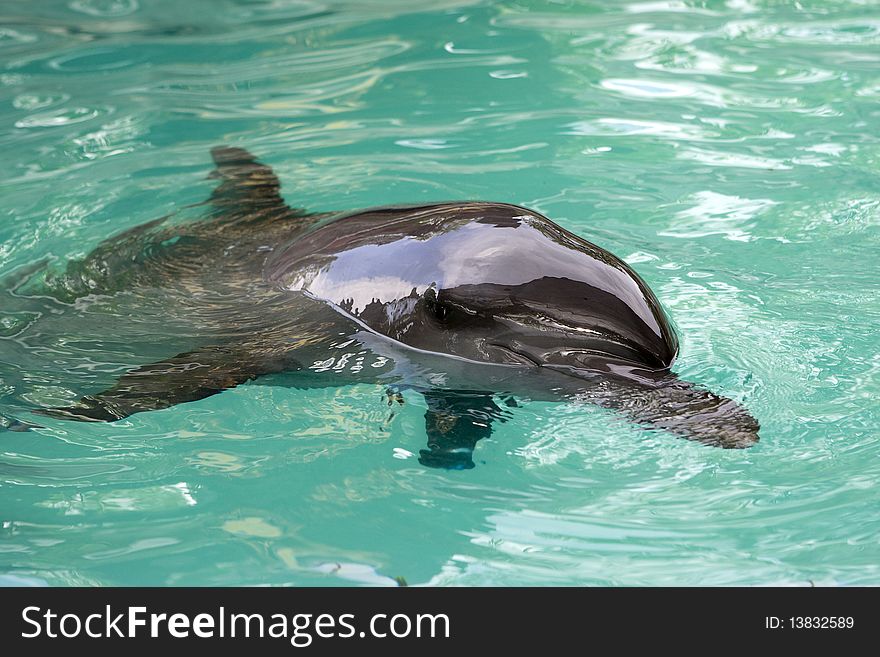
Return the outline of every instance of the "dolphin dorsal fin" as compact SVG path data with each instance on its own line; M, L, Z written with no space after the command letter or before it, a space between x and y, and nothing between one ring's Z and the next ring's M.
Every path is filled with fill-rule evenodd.
M216 167L209 177L219 179L220 183L211 195L209 202L218 212L238 218L248 214L264 215L268 211L280 210L287 214L291 212L280 195L280 182L271 168L257 160L255 156L245 149L226 146L219 146L210 150ZM302 211L294 211L296 215Z

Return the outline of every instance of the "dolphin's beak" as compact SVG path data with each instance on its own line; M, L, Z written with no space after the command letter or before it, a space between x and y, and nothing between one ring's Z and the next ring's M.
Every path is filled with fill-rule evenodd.
M739 449L751 447L758 442L760 425L745 407L733 400L716 394L697 385L680 379L668 370L648 370L624 364L607 363L603 370L546 366L581 382L580 390L573 396L619 412L634 421L652 428L662 429L684 438L724 449Z

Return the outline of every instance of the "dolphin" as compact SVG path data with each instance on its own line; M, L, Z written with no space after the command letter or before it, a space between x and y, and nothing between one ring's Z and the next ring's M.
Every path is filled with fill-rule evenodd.
M85 258L69 262L61 272L44 271L37 291L66 304L149 289L165 296L167 317L191 322L199 343L166 358L130 369L105 389L89 393L69 405L35 409L35 413L68 420L111 422L139 413L196 401L257 379L303 388L373 382L386 390L388 405L403 403L402 390L413 390L425 396L427 446L418 457L425 467L471 469L475 444L512 415L523 400L590 402L609 409L637 424L720 448L745 448L757 443L759 424L742 405L678 377L671 370L679 349L677 334L654 294L633 269L609 252L568 231L534 210L512 204L468 201L380 207L347 212L313 213L288 206L281 197L279 180L272 170L244 149L220 145L212 150L217 183L198 220L182 222L165 216L106 239Z

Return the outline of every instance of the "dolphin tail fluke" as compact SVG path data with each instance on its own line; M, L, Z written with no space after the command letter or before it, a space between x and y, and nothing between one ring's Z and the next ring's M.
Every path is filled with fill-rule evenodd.
M200 400L234 387L263 375L298 367L289 354L280 347L274 349L266 345L236 345L224 344L208 346L180 354L166 360L139 367L125 374L110 388L100 393L83 397L76 403L67 407L40 409L34 412L45 416L82 421L112 422L139 412L168 408L178 404Z
M492 394L483 392L438 390L422 392L428 405L425 415L428 449L420 450L419 461L424 466L447 469L469 469L474 467L473 454L477 442L492 435L493 421L506 421L506 414L495 402Z
M305 211L289 209L280 194L280 181L270 167L258 161L254 155L242 148L226 146L216 146L211 151L216 168L209 176L220 181L209 200L214 209L227 220L234 221L246 220L250 222L283 217L304 215Z

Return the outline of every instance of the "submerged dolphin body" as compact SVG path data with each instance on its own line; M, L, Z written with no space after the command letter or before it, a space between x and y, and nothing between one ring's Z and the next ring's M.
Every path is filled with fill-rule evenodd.
M129 371L108 388L65 407L38 409L44 415L84 421L109 421L204 398L265 375L285 373L282 382L302 387L371 382L389 387L389 404L395 399L393 389L412 388L425 395L428 446L419 457L425 466L470 468L476 441L491 434L493 422L505 420L519 397L534 400L584 400L615 410L632 421L725 449L747 447L758 441L758 423L739 404L675 377L669 370L679 349L676 335L652 292L636 273L617 257L567 231L532 210L508 204L469 202L377 208L342 214L311 214L285 206L275 174L245 150L220 146L212 150L219 184L206 204L207 216L197 221L175 225L165 217L106 240L83 260L69 263L62 274L45 277L40 291L67 303L94 294L111 295L142 289L159 289L170 301L166 312L190 319L202 341L196 348Z

